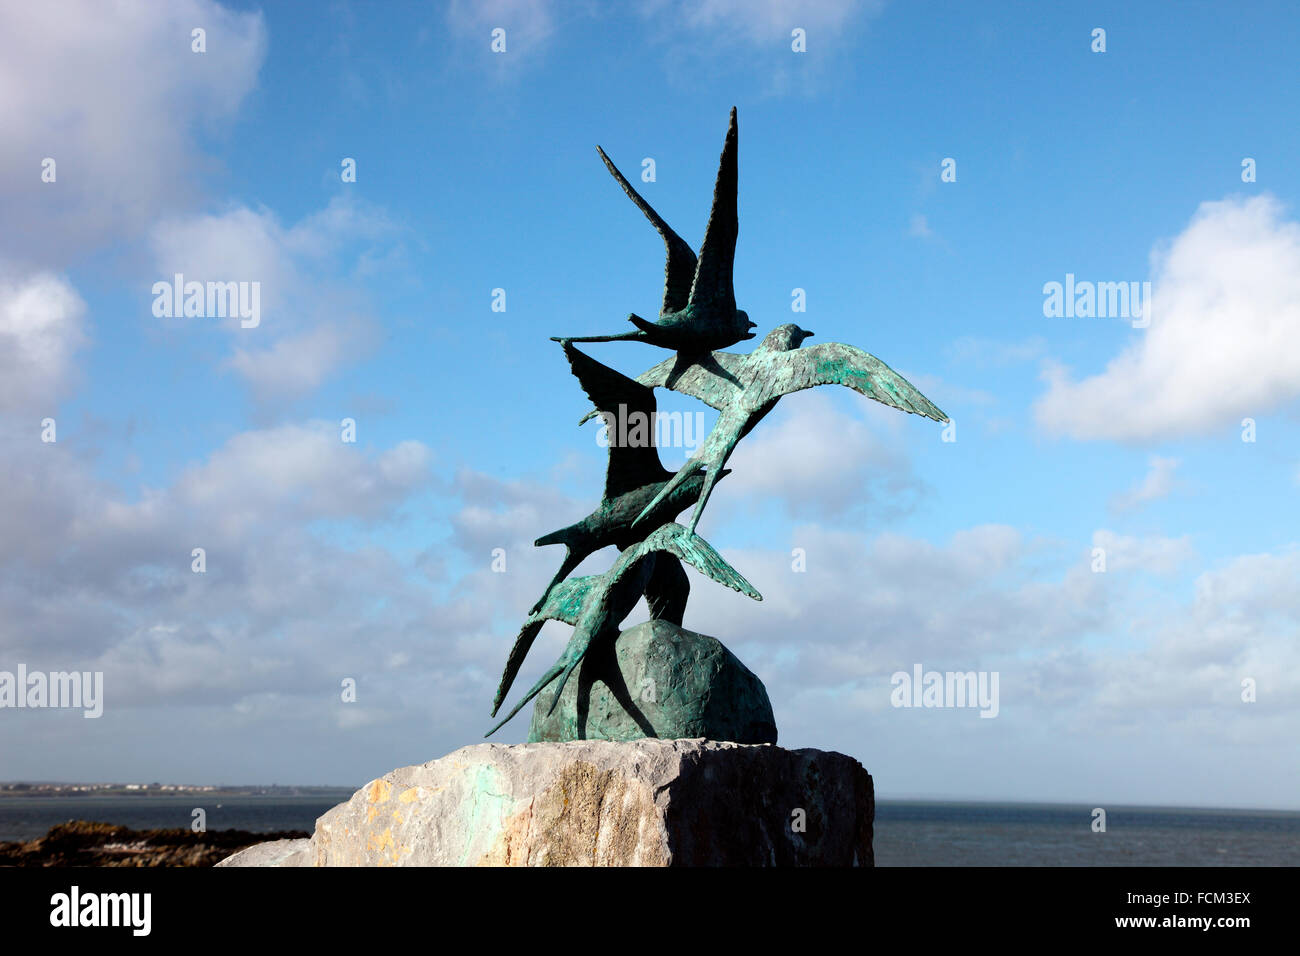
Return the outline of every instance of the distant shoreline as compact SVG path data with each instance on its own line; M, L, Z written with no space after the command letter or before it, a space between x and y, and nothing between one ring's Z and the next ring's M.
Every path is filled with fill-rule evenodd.
M0 801L5 797L128 796L210 795L223 796L324 797L350 796L365 785L366 781L360 784L344 786L312 785L231 785L100 783L20 782L0 783ZM877 805L915 805L919 804L984 806L1002 808L1073 808L1098 806L1133 811L1300 814L1300 807L1226 806L1126 803L1107 801L1075 801L1010 799L1006 800L946 797L883 796L877 794Z
M334 796L340 793L354 793L358 788L354 786L290 786L272 785L266 786L244 785L239 786L170 784L106 784L16 783L12 784L0 784L0 797L48 797L55 798L67 796L135 796L186 795L191 794L225 796L306 796Z

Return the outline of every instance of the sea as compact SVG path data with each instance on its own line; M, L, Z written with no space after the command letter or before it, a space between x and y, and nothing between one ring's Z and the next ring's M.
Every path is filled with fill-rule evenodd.
M877 866L1300 866L1300 812L1261 810L1134 807L1107 807L1104 832L1096 831L1091 806L883 800L877 803L874 842ZM205 808L207 829L240 829L258 832L313 829L316 818L351 796L352 790L339 789L336 794L319 793L308 796L262 795L86 795L47 797L3 796L0 800L0 842L30 840L45 834L52 825L74 819L108 822L138 829L189 827L195 806Z

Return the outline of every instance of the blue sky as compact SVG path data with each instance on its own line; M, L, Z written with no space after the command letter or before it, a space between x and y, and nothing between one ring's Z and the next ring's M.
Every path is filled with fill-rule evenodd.
M587 513L599 496L604 454L553 335L623 332L627 313L655 315L662 288L662 243L598 162L597 143L690 244L701 240L729 108L739 109L740 227L736 298L763 332L788 320L879 355L952 416L956 432L828 388L788 397L737 451L699 529L765 594L762 605L697 580L685 624L720 638L768 684L784 745L838 749L863 760L883 796L1300 807L1300 553L1293 518L1300 468L1300 291L1293 5L978 4L645 0L637 3L261 4L184 0L166 5L61 2L0 12L0 422L6 503L0 520L0 669L104 671L105 714L0 709L0 778L356 783L478 741L512 636L561 557L532 540ZM1000 673L1000 714L890 707L891 674L927 669ZM154 316L152 285L173 276L260 283L262 321ZM1151 320L1044 317L1044 285L1070 275L1093 282L1151 282ZM661 358L649 346L591 345L591 354L633 375ZM526 687L564 644L566 627L549 625L520 681ZM505 743L524 739L524 715L500 732ZM665 395L660 407L694 414L690 399ZM357 680L357 703L340 701L342 679ZM191 572L192 548L206 548L207 572ZM340 441L342 419L356 420L356 443Z

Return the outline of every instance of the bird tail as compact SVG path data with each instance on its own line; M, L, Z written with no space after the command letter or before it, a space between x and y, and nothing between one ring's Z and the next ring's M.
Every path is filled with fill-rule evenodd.
M491 717L495 717L523 662L536 637L544 624L543 619L527 622L521 630L513 646L493 701Z
M579 565L589 552L576 555L573 548L562 538L558 538L554 541L548 541L544 539L540 539L534 544L539 545L554 543L566 543L566 553L561 565L534 606L529 611L530 615L539 613L554 588L562 581ZM563 534L567 529L566 528L545 537L549 538Z
M491 728L484 736L485 738L490 736L508 722L547 685L563 671L563 665L557 662L543 675L524 698L517 703L507 716Z
M639 330L649 335L662 331L656 324L633 313L629 315L628 320Z
M541 547L556 544L568 544L573 534L573 530L571 526L554 531L535 540L534 547Z
M585 656L585 649L577 658L568 664L560 676L559 684L557 685L551 706L548 711L548 716L552 714L558 704L566 683L571 673L578 665Z
M571 337L551 337L551 341L562 342L575 342L579 343L594 342L635 341L644 341L646 337L645 332L639 330L615 335L606 335Z

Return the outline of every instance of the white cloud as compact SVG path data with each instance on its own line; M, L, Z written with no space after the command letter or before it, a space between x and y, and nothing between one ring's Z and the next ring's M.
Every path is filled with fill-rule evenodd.
M1178 459L1150 456L1148 463L1148 472L1141 481L1128 490L1112 497L1110 504L1111 509L1116 512L1130 511L1147 503L1167 497L1175 486L1175 473L1180 463Z
M237 434L212 454L206 463L187 468L179 477L171 493L176 505L211 514L217 525L235 531L254 526L273 510L281 521L311 521L319 518L378 517L428 479L431 452L415 441L403 442L372 460L360 453L356 444L342 442L340 425L319 421L307 425L289 425Z
M506 55L535 52L553 33L555 26L555 5L549 0L452 0L447 9L447 22L455 32L480 41L484 53L489 52L493 29L500 28L506 32Z
M72 355L85 340L83 322L86 305L67 280L48 272L9 279L0 275L0 411L44 415L53 413L73 374ZM35 428L35 420L28 425Z
M503 548L516 553L529 551L538 537L576 522L587 514L593 504L575 501L551 488L524 481L505 481L467 469L460 469L454 478L454 490L463 505L452 520L452 542L468 554L479 557L486 563L493 548ZM558 567L563 549L556 546L538 552L553 558Z
M17 445L0 466L11 507L0 511L0 648L7 658L105 671L112 722L64 739L51 723L45 731L69 776L115 775L160 765L181 776L345 782L447 752L486 730L488 702L516 628L559 560L559 548L532 548L531 538L582 516L584 508L546 486L463 471L456 477L451 539L432 546L440 556L463 549L469 568L457 577L420 575L419 564L366 539L348 548L307 528L319 519L339 519L378 531L430 486L428 448L411 441L373 453L339 443L334 425L308 424L239 434L167 485L123 496L62 448ZM858 754L893 788L992 796L1018 786L1027 798L1076 799L1080 790L1203 799L1203 762L1236 742L1256 750L1290 743L1295 734L1299 551L1244 556L1196 579L1195 596L1156 618L1132 575L1094 574L1066 548L1051 571L1049 545L1004 525L975 526L939 542L803 524L786 542L806 551L806 572L794 573L788 547L739 549L713 542L766 596L760 605L693 575L686 626L717 636L767 683L786 746L814 745ZM974 714L897 711L888 706L889 674L918 662L931 669L1001 671L1001 712L997 721L966 720ZM1172 569L1189 553L1182 540L1123 538L1101 530L1094 539L1113 550L1111 568ZM1264 787L1248 774L1226 777L1214 798L1232 803L1285 801L1289 782L1280 778ZM15 776L50 776L21 740L40 715L20 715L17 733L0 737L0 758ZM990 778L975 769L1010 755L1033 763L1065 755L1078 764L1054 776ZM558 655L569 629L552 623L543 631L517 683L525 687ZM1134 747L1164 754L1161 783L1132 780ZM148 759L123 754L112 742L124 729L153 728ZM360 710L340 709L339 681L356 678ZM1236 699L1244 676L1258 680L1261 704L1253 709ZM207 574L191 574L189 548L207 546ZM488 569L493 546L507 548L508 573ZM502 743L523 738L526 714L503 732ZM609 550L593 559L592 572L609 566ZM1098 727L1119 728L1124 737L1098 735ZM966 777L952 785L954 759Z
M1190 538L1186 535L1176 538L1157 536L1139 537L1122 535L1106 529L1098 529L1093 534L1092 543L1094 548L1102 548L1105 552L1105 567L1107 573L1135 569L1157 574L1171 574L1195 555Z
M149 242L158 279L169 281L176 272L198 281L258 281L261 286L261 301L264 312L284 311L275 323L282 327L294 322L294 311L286 306L318 290L323 279L348 271L338 263L349 252L367 250L366 244L392 236L396 228L380 210L346 196L337 196L322 209L286 228L271 209L235 206L222 212L164 218L150 229ZM237 318L226 321L225 328L239 333L241 324Z
M350 325L328 321L301 334L284 337L265 350L253 351L238 347L227 365L246 379L258 400L265 402L280 398L291 398L308 392L320 385L333 371L362 354L374 343L374 329L366 323L357 322Z
M669 0L645 5L651 11L668 13L691 27L713 31L723 30L731 36L742 36L755 43L764 43L779 39L789 40L792 29L801 28L808 32L811 43L830 38L856 16L875 16L884 8L884 0L746 0Z
M1300 397L1300 224L1283 218L1283 208L1275 198L1264 196L1203 203L1187 228L1166 247L1153 253L1151 324L1100 373L1075 382L1059 364L1049 364L1043 373L1049 388L1035 406L1037 420L1047 431L1083 439L1113 439L1142 442L1207 432L1267 413Z
M0 566L7 584L0 595L0 652L9 660L50 660L84 669L103 669L117 708L164 703L227 703L258 692L308 694L338 667L367 672L363 642L357 638L375 624L376 604L381 601L389 651L407 648L403 634L429 612L419 579L385 549L371 542L350 549L307 529L322 519L370 530L380 528L431 483L429 448L411 440L374 452L341 441L333 423L311 423L236 434L205 461L190 465L168 487L139 487L129 496L92 476L91 465L66 447L5 436L10 454L0 458L0 477L10 505L0 511ZM206 549L206 572L191 571L191 550Z
M640 11L645 24L644 39L661 52L664 81L685 95L711 83L733 89L737 75L746 76L746 85L759 90L762 96L813 95L823 84L842 82L851 72L852 41L860 23L875 17L885 6L881 0L657 0L641 0ZM794 29L804 30L805 52L793 54Z
M205 161L193 143L195 132L213 132L229 120L252 89L267 46L262 14L233 12L210 0L176 0L163 4L132 0L109 4L91 0L67 0L61 3L0 4L0 129L4 130L5 148L0 151L0 204L5 207L6 227L0 235L0 255L66 266L69 253L140 231L162 211L192 203L199 169ZM191 29L207 30L207 53L191 53ZM41 161L48 156L56 161L56 182L41 182Z
M922 214L915 214L911 219L908 232L909 236L920 238L931 238L933 235L926 216Z
M1277 614L1300 622L1300 589L1294 585L1300 578L1300 551L1288 550L1277 554L1267 553L1238 556L1219 569L1203 573L1196 581L1196 609L1198 616L1204 619L1212 614L1254 612L1270 615Z
M1046 340L1039 335L1020 342L1005 342L974 336L963 336L953 341L945 350L945 359L954 364L979 368L999 368L1040 358L1046 351Z
M788 397L737 449L727 466L733 473L720 480L708 505L711 509L728 502L748 502L755 498L776 499L792 517L825 519L845 516L861 509L896 514L910 509L925 488L896 442L883 440L864 420L879 421L874 404L861 398L856 417L842 412L829 396L812 393ZM882 409L888 415L904 417L893 409Z
M1253 747L1269 729L1269 721L1300 709L1300 600L1294 583L1300 573L1300 550L1239 556L1195 579L1194 599L1161 622L1146 646L1126 657L1095 662L1105 677L1097 701L1111 716L1134 720L1144 709L1193 722L1208 737L1241 737ZM1257 700L1253 705L1242 700L1243 679L1255 681Z
M184 323L218 324L233 335L235 348L225 364L246 380L259 402L291 400L312 391L344 364L361 359L378 340L378 324L368 313L366 303L349 284L358 271L374 269L373 251L396 233L396 228L381 210L346 197L335 197L325 208L286 228L270 210L238 206L219 213L164 219L151 228L149 239L156 270L150 281L170 282L178 272L188 281L253 282L259 283L261 320L255 328L244 328L241 317L165 320Z
M1067 641L1109 619L1111 601L1102 578L1080 567L1068 567L1055 579L1028 570L1039 546L1006 525L981 525L959 531L939 545L906 535L801 525L794 528L786 549L731 549L721 539L712 542L765 596L759 605L702 584L693 591L685 626L718 636L783 696L862 681L877 681L917 659L971 668L997 654L1026 652ZM802 548L804 572L794 571L790 550Z
M952 414L952 408L958 404L975 407L985 407L997 405L997 397L987 390L965 387L946 381L938 376L927 373L908 372L900 369L899 373L946 412Z
M287 240L289 235L269 209L254 210L240 206L221 213L166 218L153 225L148 238L157 272L155 279L170 282L174 274L181 273L187 281L243 281L260 283L261 309L272 313L303 287L304 281ZM240 328L239 318L233 317L225 321L224 326L232 331Z
M807 30L811 43L828 44L856 17L876 17L885 6L884 0L641 0L640 14L665 29L685 28L711 36L715 44L739 41L752 45L769 45L775 41L789 43L794 28ZM457 33L481 44L487 52L492 30L499 27L506 31L507 54L536 52L556 33L560 10L570 16L591 16L603 13L597 4L589 3L561 5L553 0L454 0L447 6L447 24Z

